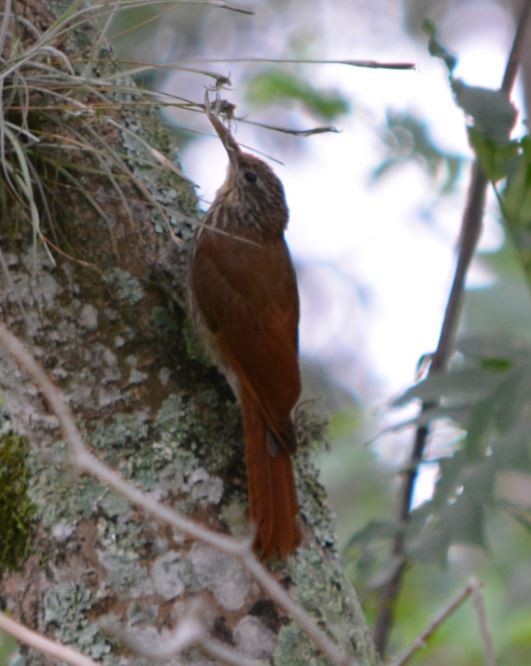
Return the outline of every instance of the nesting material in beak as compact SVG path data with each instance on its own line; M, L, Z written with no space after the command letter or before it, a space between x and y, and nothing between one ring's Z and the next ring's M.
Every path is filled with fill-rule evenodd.
M232 135L229 129L222 122L216 112L216 102L211 103L208 97L208 93L206 91L204 105L206 114L210 122L214 128L226 150L231 166L236 169L238 164L238 157L241 153L240 147Z

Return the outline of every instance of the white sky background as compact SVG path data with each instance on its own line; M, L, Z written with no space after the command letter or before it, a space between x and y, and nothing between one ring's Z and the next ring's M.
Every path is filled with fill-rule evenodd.
M295 262L303 267L313 293L302 288L301 352L324 361L338 380L369 404L382 405L391 395L412 383L418 357L435 348L453 269L454 251L467 188L468 168L463 171L458 193L435 202L436 190L427 174L417 165L398 169L373 186L368 183L369 173L380 163L383 153L374 130L384 123L386 109L413 113L426 121L435 140L443 149L470 156L462 112L454 105L442 61L430 57L425 49L402 36L401 17L397 10L387 17L388 40L382 32L371 36L371 25L354 25L349 3L322 2L312 18L319 23L321 45L318 58L359 58L417 62L418 72L364 70L341 66L307 66L313 84L340 90L354 105L353 117L343 116L335 123L343 132L288 140L303 143L302 150L282 150L282 143L271 148L269 132L241 124L235 130L239 142L272 153L285 164L273 166L285 185L291 216L287 237ZM458 75L470 84L497 87L500 83L514 27L501 9L484 1L454 12L441 27L441 38L459 57ZM182 157L187 172L201 187L200 194L209 202L226 175L227 158L217 138L203 138L194 142ZM237 113L247 113L239 94L237 66L216 64L217 71L232 71L233 90L225 96L237 105ZM480 247L493 248L501 241L501 233L493 221L487 222ZM287 112L284 125L300 127L316 126L315 119ZM477 18L477 11L482 11L483 34L467 34L466 26ZM489 277L476 267L469 283L479 284ZM260 20L267 24L268 4L257 4ZM379 381L366 381L368 369ZM428 210L429 222L418 213ZM267 122L267 107L259 117ZM277 51L268 51L271 56L283 55Z

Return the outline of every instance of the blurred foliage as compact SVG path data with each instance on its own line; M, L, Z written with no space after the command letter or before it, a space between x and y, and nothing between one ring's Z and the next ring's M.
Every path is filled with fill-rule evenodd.
M442 150L433 140L426 122L412 115L388 110L386 114L386 126L381 136L386 156L371 174L371 179L374 184L384 176L411 161L420 164L433 179L440 179L442 174L442 181L441 194L447 194L453 190L460 176L464 161L463 157Z
M6 666L9 664L17 645L15 641L8 635L4 633L0 632L0 666Z
M457 105L463 110L467 122L471 144L482 161L490 177L497 180L507 174L507 164L517 156L519 143L509 141L509 135L517 116L515 107L500 91L469 85L454 77L453 73L459 60L439 41L435 25L430 20L424 20L423 27L428 36L428 49L431 55L442 60L448 71L449 82ZM440 177L441 170L445 171L440 194L446 194L452 191L461 174L461 168L464 163L463 157L443 150L432 139L427 122L412 115L388 111L385 130L382 135L386 156L373 172L371 177L374 182L398 167L412 161L421 165L433 179ZM521 188L525 189L529 173L529 155L524 159L515 186L515 197L520 205L522 201Z
M448 373L441 376L433 376L417 384L398 399L397 405L416 399L436 399L440 405L437 411L437 419L450 419L463 434L457 438L453 454L439 459L439 476L432 499L414 510L408 532L408 552L414 558L429 562L446 562L451 545L467 543L488 548L486 521L493 510L503 510L515 517L523 508L516 500L512 503L503 496L500 484L505 471L517 470L528 475L530 494L528 498L522 497L523 507L528 499L531 508L530 424L529 417L531 406L531 347L514 343L501 344L496 339L490 340L479 335L461 341L459 363Z
M325 484L332 489L335 504L340 505L342 513L339 525L340 542L344 543L354 529L361 529L377 515L387 515L391 513L393 501L390 470L379 464L374 450L363 442L363 419L360 405L353 405L349 408L345 408L330 415L329 436L333 444L333 455L326 453L319 462Z
M500 143L478 132L472 132L471 137L473 147L487 175L494 185L502 181L501 186L497 192L506 228L511 238L527 280L531 286L531 137L528 135L519 140L509 141Z
M531 430L529 415L531 408L531 345L473 335L461 341L453 368L446 374L432 376L415 384L394 402L397 407L418 400L436 401L440 405L407 423L412 424L440 421L452 422L454 438L451 453L428 462L438 464L439 474L432 498L414 510L407 534L407 551L412 559L430 563L446 564L450 546L467 543L489 549L486 522L492 511L503 510L522 523L524 506L511 502L502 493L504 472L515 471L529 475L529 505L531 509L531 460L530 456ZM353 536L350 543L362 548L390 540L395 529L392 523L371 522Z
M300 103L305 110L326 121L332 121L341 115L349 112L350 106L345 96L338 91L327 91L317 87L310 83L307 78L287 71L278 67L268 67L252 73L247 82L246 98L255 105L263 107L273 103L296 101Z
M417 382L395 401L396 408L432 400L437 406L398 426L432 424L431 457L424 462L423 469L436 465L438 471L432 497L415 508L406 531L406 549L414 565L408 570L396 612L392 651L399 651L416 638L440 609L464 587L471 573L483 580L489 623L500 664L527 665L531 648L531 563L527 555L531 546L531 305L531 142L529 136L513 141L509 137L517 112L499 91L466 85L452 77L457 60L438 40L433 25L427 24L430 52L444 61L455 100L465 113L472 148L495 186L508 235L500 249L480 257L493 278L489 287L467 291L460 341L449 372ZM394 512L379 512L352 533L347 542L347 555L357 589L362 592L365 609L371 621L376 592L394 570L395 563L389 560L390 544L398 526L387 518ZM484 663L479 630L473 604L469 601L447 620L412 663L478 665ZM389 117L390 138L385 139L394 152L374 173L375 179L401 163L412 159L422 162L433 177L449 157L432 145L424 123L411 117ZM366 490L371 495L389 491L388 487L378 486Z

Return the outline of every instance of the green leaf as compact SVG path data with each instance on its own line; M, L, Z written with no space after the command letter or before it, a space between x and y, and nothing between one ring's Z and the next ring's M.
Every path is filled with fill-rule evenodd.
M530 469L530 453L529 449L530 435L530 426L528 422L522 419L506 432L497 437L492 453L492 465L501 469L505 468L514 469Z
M519 148L519 142L515 141L510 141L503 143L499 143L495 140L487 135L481 133L474 128L472 128L469 133L471 144L487 176L491 182L495 183L506 177L515 162L518 158Z
M260 106L288 100L294 100L300 102L309 111L326 121L330 121L349 111L350 105L343 95L335 91L325 91L313 86L304 79L280 69L271 67L260 71L248 81L247 92L248 100Z
M487 370L490 370L498 372L503 372L507 371L513 367L513 362L507 358L497 357L487 358L481 359L481 367Z
M492 398L493 406L492 404L493 417L498 428L503 432L511 428L518 420L520 415L531 408L531 364L527 363L518 366L511 370L497 388Z
M512 169L508 174L508 180L501 199L502 209L506 226L513 239L514 245L519 255L529 285L531 285L531 138L527 135L520 143L520 151L518 159L512 165Z
M467 543L477 545L482 547L486 545L485 532L485 513L484 506L463 492L454 503L448 504L446 508L441 514L441 521L450 543Z
M442 172L444 179L441 189L441 195L452 191L458 178L464 160L458 155L446 152L440 148L431 136L428 125L422 120L410 114L388 111L386 115L386 126L387 132L383 133L384 147L387 152L387 156L374 170L371 175L371 181L375 182L395 168L411 161L421 165L432 177L440 179Z

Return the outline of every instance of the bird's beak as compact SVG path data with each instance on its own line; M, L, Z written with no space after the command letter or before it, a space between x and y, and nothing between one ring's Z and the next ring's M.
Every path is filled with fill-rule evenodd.
M210 122L214 128L226 150L231 166L236 170L238 166L238 158L241 153L240 147L232 135L230 131L223 123L215 111L215 105L210 103L208 97L208 93L205 96L205 111Z

